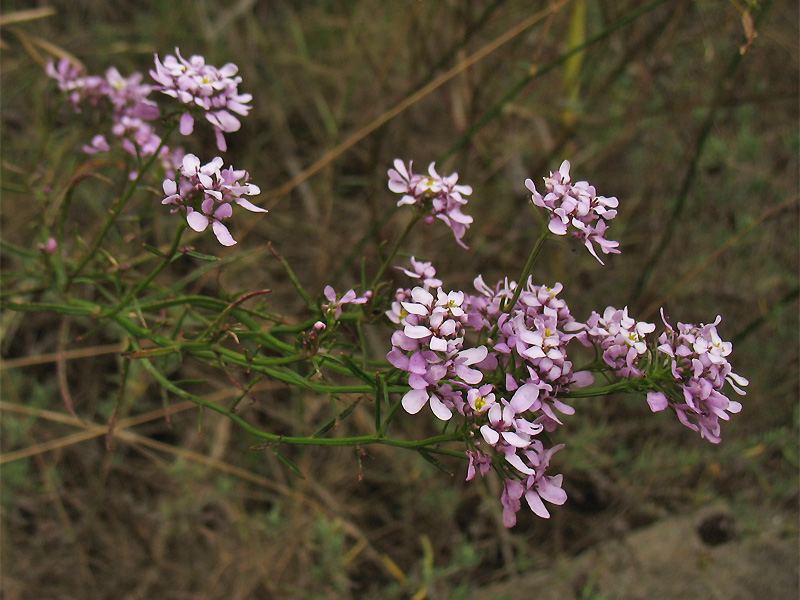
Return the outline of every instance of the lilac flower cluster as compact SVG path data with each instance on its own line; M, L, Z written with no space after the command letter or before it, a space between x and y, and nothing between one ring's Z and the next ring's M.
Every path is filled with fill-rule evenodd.
M504 476L504 524L513 526L523 497L536 515L546 518L550 515L542 501L561 505L567 498L561 487L561 477L546 475L551 456L562 446L547 448L536 436L546 429L552 431L561 423L557 413L572 414L574 409L557 399L557 394L592 383L591 373L574 371L564 348L584 326L571 317L566 303L557 296L563 287L534 286L529 279L513 310L501 310L502 303L513 296L516 285L504 280L491 289L479 276L475 282L478 295L444 291L441 287L400 289L387 316L400 328L392 334L392 349L386 357L396 368L408 372L410 389L401 400L406 412L416 414L428 403L436 418L449 421L456 412L463 416L470 441L467 453L469 459L468 480L478 472L485 474L494 465ZM439 282L431 265L414 261L411 270L404 270L410 277L421 278L423 271L429 281ZM470 346L464 339L480 330L493 331L486 345ZM496 373L504 373L503 381L485 382L486 377L497 377Z
M183 159L177 180L167 179L163 181L163 190L166 196L161 203L174 206L172 213L183 208L186 212L187 222L192 229L199 232L205 230L209 224L221 245L230 246L236 243L223 221L232 215L234 203L252 212L268 212L243 197L260 194L258 186L247 182L249 175L245 170L235 170L231 167L223 169L223 160L220 156L201 166L199 158L192 154L187 154Z
M746 379L734 373L727 359L732 350L732 344L721 339L715 327L722 321L720 316L711 324L696 325L679 323L677 332L669 324L662 313L662 318L666 326L666 331L660 335L657 351L665 357L674 380L672 384L647 394L647 401L654 413L670 406L675 410L680 421L685 425L713 443L720 443L720 419L729 420L729 413L738 413L743 408L740 403L729 399L720 391L727 381L738 395L746 394L741 388L749 384ZM677 386L677 394L671 391Z
M506 374L502 385L508 393L514 392L511 401L502 400L488 411L488 422L480 427L482 438L504 461L504 490L501 498L504 524L509 527L514 526L523 496L532 511L543 519L550 516L542 500L559 505L565 502L566 494L561 487L562 477L546 475L550 459L563 445L547 448L535 436L545 430L552 432L562 423L558 414L573 415L574 408L559 400L558 395L591 384L594 379L590 372L574 370L566 348L585 326L572 317L566 302L557 296L564 288L559 282L552 287L534 285L530 277L514 306L502 308L516 291L516 284L506 280L499 282L492 289L478 276L474 284L479 293L469 298L470 322L476 330L489 329L490 341L501 371Z
M152 86L142 83L142 73L135 73L127 78L122 76L116 68L112 67L106 71L105 77L93 76L86 76L83 69L72 64L64 58L57 65L50 61L45 71L58 82L59 88L67 94L67 99L78 111L85 102L99 108L104 102L110 107L112 115L112 134L120 141L123 148L131 155L140 158L150 156L160 150L160 155L166 166L170 164L173 156L168 149L162 146L162 140L148 122L159 117L161 109L148 96L152 90ZM105 135L96 134L89 145L83 145L83 150L90 154L110 150L110 145Z
M604 237L607 229L606 221L614 218L617 212L618 198L597 196L595 188L585 181L571 183L569 161L564 160L559 170L544 179L546 192L543 196L538 192L534 183L530 178L525 181L525 185L532 193L532 203L551 213L548 229L556 235L566 235L572 226L571 234L584 242L590 253L603 265L603 261L596 254L593 243L597 243L604 254L619 253L618 242L608 240Z
M157 152L168 177L173 177L183 161L184 151L180 148L170 149L165 145L153 126L148 122L160 117L160 108L148 97L154 89L177 99L186 109L179 121L180 132L185 136L193 132L195 115L202 115L214 127L218 148L223 151L227 148L223 132L237 131L242 123L233 113L246 116L250 109L251 94L239 94L238 86L241 81L236 65L229 63L220 68L205 64L205 58L193 55L189 60L184 59L176 47L176 56L168 55L163 62L155 54L155 69L149 72L158 85L154 86L142 83L143 75L137 72L127 78L122 76L116 68L109 68L104 77L85 75L83 68L63 59L56 64L51 61L46 68L47 74L55 79L69 102L78 110L85 103L97 108L105 103L110 105L113 123L111 131L127 152L139 159L150 156ZM98 134L82 149L89 154L108 151L112 148L104 134Z
M403 408L411 414L416 414L428 403L436 417L445 421L451 419L454 408L463 411L464 401L461 391L481 382L483 375L477 366L492 367L491 361L487 362L488 351L485 346L470 348L464 346L464 329L467 317L462 306L464 299L463 291L446 293L441 287L436 289L436 296L422 287L416 287L411 290L401 291L392 311L387 312L390 319L403 327L392 334L393 349L387 354L387 360L398 369L409 372L409 390L402 399Z
M436 417L447 422L457 413L464 418L459 430L467 443L467 480L494 469L503 477L503 523L513 527L523 500L538 517L550 517L544 502L559 505L566 501L561 476L546 474L553 456L564 444L547 447L539 434L554 431L576 410L562 400L565 395L594 383L593 371L610 371L629 385L624 389L649 391L647 398L653 412L673 406L682 422L714 443L719 441L719 421L740 410L741 404L729 400L719 392L726 379L739 394L748 381L732 373L726 358L732 348L717 335L715 325L680 325L677 333L669 325L657 343L646 338L655 331L655 324L633 320L626 309L606 308L602 315L593 311L585 323L577 321L560 295L563 285L535 285L530 276L519 284L505 279L490 287L479 275L474 282L477 293L445 292L432 264L411 258L411 268L397 268L419 283L415 288L397 290L387 317L396 325L387 359L395 368L408 373L409 390L400 401L406 411L416 415L427 403ZM604 254L619 253L617 242L606 239L607 222L616 216L617 199L600 196L586 181L571 183L569 161L564 161L558 171L545 178L545 193L540 194L531 180L525 180L535 205L549 212L549 232L579 238L597 260L596 243ZM452 227L459 244L470 219L459 212L472 188L456 185L457 174L443 179L430 164L427 176L414 174L411 165L396 159L389 173L389 189L403 195L398 205L417 205L429 221L440 217ZM598 350L604 364L594 362L585 370L575 370L567 348L573 340Z
M413 161L406 166L401 160L395 159L393 169L388 170L389 180L388 186L391 191L404 195L396 205L413 205L426 214L425 221L430 224L436 218L441 219L451 228L458 244L467 249L462 239L467 229L473 221L472 217L462 213L461 209L468 201L464 196L472 195L472 188L467 185L457 185L458 174L454 173L446 177L439 175L435 169L435 163L429 164L428 175L415 174L412 169Z
M550 517L545 502L560 505L566 501L561 476L547 474L552 457L564 444L547 447L539 434L556 431L564 415L574 415L574 408L560 400L565 393L590 385L594 380L593 373L574 369L566 347L574 340L597 348L606 364L618 377L630 380L633 389L649 389L648 402L654 412L672 405L683 423L714 443L719 441L719 421L742 407L719 392L726 379L739 394L747 381L733 373L725 357L731 352L730 344L719 339L715 324L697 326L680 324L678 333L668 325L656 344L646 338L655 331L655 324L633 320L626 309L606 308L602 315L594 312L584 324L573 317L565 301L558 296L564 287L535 285L529 277L514 306L506 306L517 290L517 284L504 280L490 288L479 275L475 281L476 295L444 291L432 265L412 258L412 269L400 269L410 277L423 281L424 287L397 290L388 318L399 328L392 334L392 348L386 357L393 366L408 373L409 390L402 399L403 408L414 415L428 403L435 417L447 422L457 413L462 415L469 462L467 480L494 468L503 478L503 523L511 528L524 501L538 517ZM667 368L653 356L664 356L671 362ZM469 337L486 340L482 346L468 342Z
M490 289L479 275L474 282L479 295L470 297L470 307L475 311L469 322L478 330L489 328L496 330L496 336L491 340L505 374L505 388L512 392L525 383L536 385L543 395L532 409L544 413L541 421L549 431L561 423L553 408L563 414L574 415L574 409L557 399L558 395L575 387L584 387L593 383L593 376L587 371L575 372L565 347L586 326L573 318L565 301L557 296L564 288L559 282L552 287L534 285L529 277L514 307L500 308L515 292L517 284L503 280Z
M190 135L194 128L194 113L202 114L213 126L219 151L225 151L227 147L223 132L233 132L239 130L241 123L231 112L246 116L251 108L248 104L252 99L252 94L239 94L238 87L242 77L236 76L239 68L231 62L218 69L205 63L203 56L193 56L188 60L184 59L176 47L175 56L167 55L163 62L155 55L155 69L149 72L158 85L157 90L176 99L187 108L180 119L180 130L183 135Z
M629 316L627 307L621 310L611 307L607 307L602 316L594 311L586 322L586 329L578 335L586 346L593 344L602 351L602 359L621 377L642 377L643 373L637 366L638 359L647 352L648 347L645 337L655 330L655 325L650 323L636 321Z

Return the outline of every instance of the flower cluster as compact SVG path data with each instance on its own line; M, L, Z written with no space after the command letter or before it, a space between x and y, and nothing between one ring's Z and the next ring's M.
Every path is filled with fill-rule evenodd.
M727 359L732 350L732 343L722 341L716 329L721 319L719 315L712 324L695 325L679 323L677 332L669 324L661 311L667 329L659 338L658 351L667 359L674 381L661 389L649 392L647 396L648 403L654 412L661 411L672 405L682 423L713 443L720 443L720 419L729 420L729 413L739 413L742 407L740 403L730 399L720 392L727 380L737 394L745 395L745 391L740 388L749 384L746 379L734 373ZM671 392L677 386L677 393Z
M607 307L602 316L595 312L587 319L585 331L581 332L578 337L587 345L593 344L602 351L602 359L621 377L641 377L643 374L636 364L640 356L644 355L647 350L646 335L652 333L655 329L655 325L647 322L638 322L629 317L627 307L621 310L611 307Z
M71 64L68 60L62 59L57 65L50 61L46 68L47 73L57 81L59 88L67 94L67 99L78 111L84 102L98 108L104 102L110 107L112 115L111 133L121 141L122 147L130 154L138 158L150 156L159 151L163 158L169 154L169 150L162 146L162 140L148 122L159 117L161 109L147 97L152 91L152 86L142 83L142 73L135 73L127 78L122 76L116 68L112 67L106 71L105 77L93 76L86 76L82 68ZM89 145L83 145L83 150L90 154L110 150L110 145L104 134L96 134Z
M427 403L438 420L450 421L457 413L464 418L458 430L467 444L467 480L493 469L503 478L503 524L513 527L524 500L536 516L550 517L545 502L558 505L567 501L561 475L547 474L552 457L564 445L547 446L542 432L554 432L575 409L563 401L564 396L594 383L593 371L612 371L629 389L649 391L648 401L654 412L672 405L682 422L713 442L719 441L719 421L742 407L718 392L727 379L734 387L748 383L732 372L726 359L731 345L721 341L713 324L698 327L680 324L678 333L668 326L657 343L646 338L655 331L655 324L633 320L626 309L606 308L602 315L595 312L584 322L576 321L562 297L563 285L535 285L530 275L519 284L505 279L490 287L479 275L474 282L477 293L446 292L432 265L412 258L411 268L397 268L419 283L411 289L398 289L387 317L396 325L387 359L395 368L408 373L409 390L400 401L406 411L416 415ZM547 191L543 197L528 180L534 204L550 213L549 231L560 236L570 232L582 241L596 258L595 242L605 254L618 253L617 242L605 240L606 222L616 216L617 199L599 196L586 181L571 183L567 160L558 171L545 180ZM416 175L398 159L389 173L389 189L404 194L398 205L411 204L433 214L451 205L460 210L467 192L456 185L456 175L442 179L431 165L428 176ZM604 360L583 370L573 368L571 342L595 347ZM603 391L586 390L579 395L603 395ZM454 231L459 242L464 230Z
M521 499L523 495L533 513L542 518L549 518L550 514L542 501L545 500L556 505L563 505L567 499L567 495L562 487L563 475L552 476L546 475L551 456L565 446L560 444L546 450L540 440L534 440L524 452L525 460L530 466L523 468L527 475L521 479L505 479L501 499L503 507L503 522L506 527L513 527L516 523L516 513L521 509Z
M51 60L46 65L46 74L56 80L60 90L66 94L66 98L74 107L76 111L80 111L80 106L87 101L96 106L107 94L108 85L105 79L99 76L86 76L84 67L73 64L70 60L63 58L57 63Z
M404 195L396 205L401 206L406 204L416 206L422 213L426 213L425 221L429 223L438 218L442 220L451 228L458 244L467 249L462 239L467 229L473 221L472 217L462 213L461 209L468 201L464 196L472 195L472 188L467 185L457 185L458 174L454 173L446 177L439 175L435 169L435 163L429 164L428 175L414 174L412 169L413 161L406 166L401 160L395 159L393 169L388 170L389 180L388 186L391 191Z
M441 287L400 289L387 316L400 328L392 334L392 349L386 357L395 367L409 373L408 382L411 389L402 399L402 406L413 415L429 403L436 418L449 421L456 412L463 416L469 439L467 454L469 459L468 480L495 467L504 477L503 507L505 525L513 526L523 497L535 514L545 518L550 516L542 500L557 504L564 503L566 495L561 488L561 477L545 475L551 457L560 447L547 448L536 436L546 429L552 431L561 423L557 412L570 415L575 411L557 398L557 394L592 383L591 373L574 371L564 348L585 327L572 317L565 302L557 297L563 286L537 286L528 281L513 310L502 305L514 295L516 284L502 281L490 289L479 276L474 283L479 294L447 293ZM402 269L411 277L439 281L432 266L413 260L411 270ZM470 345L465 339L483 330L491 332L486 345ZM492 374L503 373L501 380L490 384L484 380Z
M239 68L231 62L218 69L205 63L203 56L193 56L188 60L184 59L176 47L176 56L168 55L162 62L156 54L155 59L155 70L150 71L151 76L159 84L158 89L163 93L176 99L188 108L180 118L180 130L183 135L189 135L194 129L194 113L202 114L213 126L219 151L225 151L227 147L223 132L234 132L240 128L241 122L231 112L246 116L251 108L248 104L252 99L252 94L239 94L238 87L242 77L236 76Z
M534 182L530 179L525 180L525 185L532 193L532 203L550 212L549 230L556 235L566 235L572 226L571 234L582 240L592 255L603 265L603 261L596 254L593 243L597 243L604 254L619 253L618 242L608 240L604 237L607 229L606 221L614 218L617 212L618 198L597 196L595 188L585 181L571 183L569 161L564 160L559 170L544 179L546 192L543 196L536 189Z
M561 423L553 408L564 414L573 414L575 410L558 399L558 395L574 387L585 387L593 382L593 376L587 371L575 372L565 348L585 326L573 318L565 301L557 296L564 288L557 282L553 287L534 285L529 277L514 307L502 307L516 291L516 283L503 280L491 289L481 277L477 277L474 284L480 294L470 297L470 305L477 313L469 320L479 330L490 326L497 336L492 338L493 346L505 374L505 387L511 392L526 383L536 385L543 395L532 410L542 410L542 422L549 431Z
M504 489L501 499L504 525L514 526L523 496L533 512L544 519L550 516L542 500L555 504L563 504L567 496L561 487L562 477L546 475L550 459L563 445L547 448L536 436L544 430L552 432L561 424L560 415L573 415L575 410L557 397L573 389L587 386L593 382L592 374L585 371L575 371L568 357L567 346L585 326L573 318L565 301L558 297L564 286L558 283L552 287L535 285L529 278L513 307L505 306L515 293L517 284L503 280L491 288L478 276L474 284L479 293L469 297L470 322L477 330L488 329L493 353L504 376L503 386L507 393L514 393L510 401L501 400L488 410L488 422L480 427L481 437L504 461L500 471L504 478Z
M408 372L411 390L404 395L402 402L404 409L411 414L416 414L428 403L436 417L445 421L451 419L454 408L462 412L465 402L461 391L481 382L484 376L477 366L494 366L486 362L488 352L485 346L470 348L464 346L464 328L467 318L462 306L464 299L463 292L446 292L440 287L436 289L436 295L421 287L415 287L409 292L401 291L394 309L388 313L390 319L403 327L394 332L391 339L393 348L387 355L387 360L398 369Z
M249 175L245 170L223 169L223 159L219 157L202 166L198 157L188 153L183 159L177 181L167 178L163 183L163 190L166 196L161 203L174 206L172 212L182 209L186 210L187 222L192 229L199 232L205 230L210 223L219 243L225 246L230 246L236 243L223 221L232 215L234 203L252 212L268 212L243 197L260 194L258 186L247 182Z

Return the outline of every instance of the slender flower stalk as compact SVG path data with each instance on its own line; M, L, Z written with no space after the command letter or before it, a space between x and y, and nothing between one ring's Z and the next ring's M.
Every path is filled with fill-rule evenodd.
M518 281L521 282L527 281L542 249L545 243L550 236L550 232L543 228L535 245L529 256ZM504 310L515 306L522 292L522 284L516 286L516 288L510 300L501 307Z
M138 172L136 176L128 185L122 196L114 201L111 209L102 229L95 239L92 245L71 275L67 278L66 287L68 288L83 269L94 256L120 213L131 199L134 193L157 158L160 150L165 144L176 125L173 123L168 129L155 152L150 156Z
M382 262L377 272L369 286L369 289L375 290L378 284L399 250L405 240L413 228L419 221L422 217L422 214L415 214L407 223L403 231L394 243L388 255Z
M114 316L126 307L130 301L134 298L152 282L172 261L178 249L182 235L185 230L185 226L181 224L176 230L170 247L162 260L152 272L127 293L112 311L103 314L107 318Z

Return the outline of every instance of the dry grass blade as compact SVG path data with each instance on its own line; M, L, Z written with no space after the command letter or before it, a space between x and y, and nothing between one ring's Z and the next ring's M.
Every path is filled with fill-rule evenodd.
M65 405L72 416L77 418L77 414L75 413L74 406L67 379L66 366L66 362L63 358L63 355L69 334L68 321L66 317L62 319L59 334L59 338L56 364L57 378L60 392Z
M108 427L104 425L86 423L76 417L71 417L57 412L33 408L6 402L0 401L0 410L24 414L86 429L85 431L16 451L3 454L0 458L0 465L61 448L90 439L104 435L108 433ZM194 403L186 401L176 405L126 419L117 424L120 430L147 422L196 407Z
M109 426L85 422L75 416L72 417L61 413L0 401L0 411L6 410L52 421L87 429L87 431L74 434L63 438L5 454L0 457L0 465L55 449L63 447L109 433ZM151 421L197 407L195 403L187 400L174 405L159 409L140 415L124 419L115 425L115 437L122 430ZM237 388L226 388L208 396L209 401L218 402L228 398L237 396L242 392ZM280 387L273 383L265 383L253 387L252 391L261 391Z
M18 11L0 16L0 27L10 24L30 21L55 15L57 12L53 7L43 7L42 8Z
M16 28L7 29L15 34L27 51L37 64L44 68L48 61L36 50L37 47L45 51L56 58L65 59L74 65L84 67L84 65L79 59L69 52L58 46L39 37L24 32Z
M115 432L115 437L129 443L137 444L205 465L220 471L261 486L284 496L300 501L316 512L326 514L331 512L318 502L305 495L286 486L213 457L160 442L126 430L131 427L169 415L184 411L198 406L192 402L186 401L173 406L126 419L119 423ZM78 427L87 427L86 431L79 432L65 437L0 456L0 465L43 453L107 434L108 430L107 426L98 424L88 424L78 419L61 413L0 401L0 409L28 415ZM351 561L365 549L371 561L386 567L387 556L379 554L362 530L351 522L342 520L343 530L357 542L349 554ZM235 390L224 390L212 396L230 396ZM390 573L394 573L393 569L388 569Z
M3 360L0 364L0 370L39 365L55 362L58 360L71 360L121 352L125 349L125 345L123 343L68 350L61 352L50 353Z

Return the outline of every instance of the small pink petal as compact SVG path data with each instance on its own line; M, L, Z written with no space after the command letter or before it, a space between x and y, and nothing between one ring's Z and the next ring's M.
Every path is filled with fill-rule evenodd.
M212 228L219 242L224 246L231 246L236 244L237 242L234 240L227 227L218 221L214 221L212 224Z
M417 414L428 401L428 393L424 390L411 390L405 394L402 400L402 407L410 414Z
M194 124L194 118L188 111L181 116L179 124L179 130L182 135L189 135L193 132Z
M209 220L202 213L195 211L187 214L187 221L190 227L197 232L201 232L205 230L208 225Z

